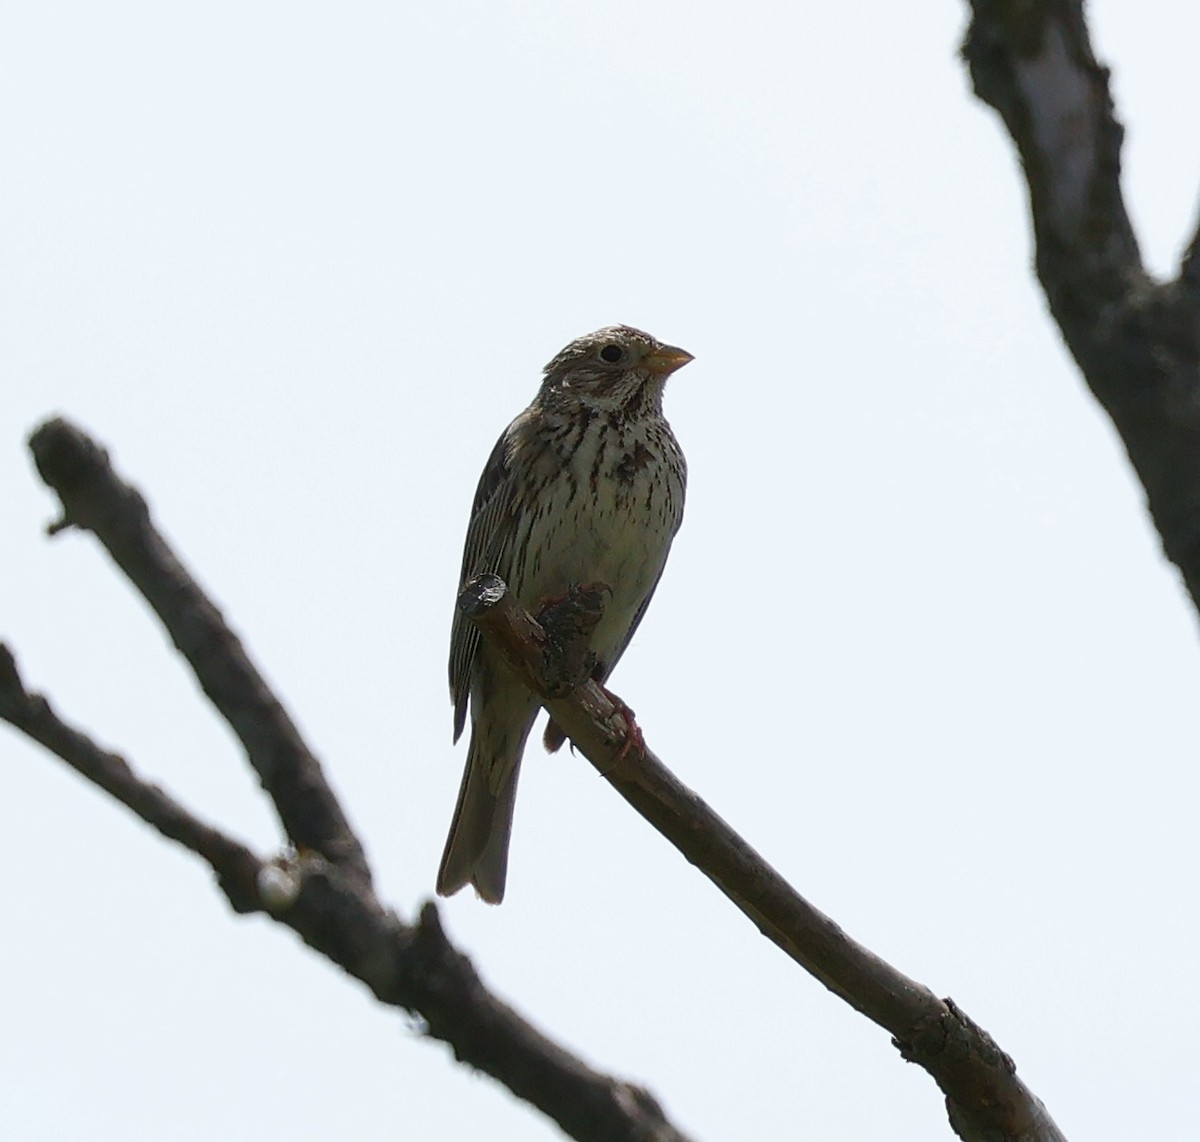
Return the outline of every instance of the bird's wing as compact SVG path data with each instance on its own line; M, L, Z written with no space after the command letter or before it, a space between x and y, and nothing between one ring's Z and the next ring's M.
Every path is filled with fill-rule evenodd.
M613 670L627 648L646 613L664 571L670 545L664 554L664 558L654 582L634 614L625 635L609 661L601 663L602 675L598 680L603 684Z
M507 429L497 442L483 470L473 503L465 544L459 589L473 576L486 572L499 573L499 565L505 548L511 543L513 524L512 504L515 488L511 475L511 432ZM465 724L469 694L471 666L479 644L479 631L456 607L452 625L449 670L450 691L454 709L454 741L459 739Z

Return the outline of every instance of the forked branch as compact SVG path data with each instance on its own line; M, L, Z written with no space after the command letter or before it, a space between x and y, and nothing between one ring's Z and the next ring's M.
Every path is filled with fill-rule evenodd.
M7 649L0 653L0 717L46 747L150 824L207 861L236 911L266 911L388 1003L419 1015L429 1035L450 1043L458 1059L493 1076L554 1119L574 1138L683 1142L647 1091L597 1072L547 1038L484 987L469 960L450 945L430 904L412 926L376 899L361 848L310 750L219 614L154 529L144 499L114 474L105 453L77 428L56 420L34 434L39 469L64 500L64 522L93 530L152 604L218 707L238 730L296 848L288 857L266 862L141 778L125 761L61 720L44 698L27 690ZM629 728L626 707L589 679L580 643L606 600L602 586L547 614L550 634L492 577L472 585L459 603L546 706L552 717L611 784L785 952L845 1001L889 1031L904 1057L928 1069L946 1095L951 1123L962 1139L1057 1139L1061 1137L1043 1107L1016 1076L1012 1061L950 1001L943 1001L851 940L834 922L807 903L696 795L677 781Z
M559 1124L566 1134L583 1142L688 1142L642 1087L596 1071L535 1027L487 988L469 959L448 942L433 904L425 905L416 924L406 923L377 899L362 849L309 747L220 614L155 529L143 497L114 473L106 453L78 428L56 419L34 433L31 442L40 472L63 500L63 519L52 531L75 525L94 532L157 613L220 713L234 728L274 804L293 848L281 857L267 862L143 778L121 757L62 720L44 697L26 688L9 648L0 646L0 719L39 743L165 836L195 853L210 866L235 912L266 912L367 987L381 1001L412 1013L429 1037L449 1043L460 1062L492 1076Z
M998 111L1019 153L1028 190L1038 275L1054 318L1090 389L1111 417L1146 492L1149 509L1168 557L1180 568L1194 604L1200 609L1200 334L1200 235L1191 239L1177 278L1156 283L1145 270L1120 187L1122 129L1113 110L1108 70L1095 59L1081 0L1041 0L1037 3L1013 3L1008 0L971 0L972 19L963 50L978 97Z

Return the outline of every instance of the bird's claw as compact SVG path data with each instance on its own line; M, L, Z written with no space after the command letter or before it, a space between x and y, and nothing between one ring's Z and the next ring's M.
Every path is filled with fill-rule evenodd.
M638 753L644 753L646 749L644 735L636 719L635 711L619 697L605 687L600 686L604 693L614 705L624 720L626 727L624 739L616 758L617 762L624 761L635 747Z

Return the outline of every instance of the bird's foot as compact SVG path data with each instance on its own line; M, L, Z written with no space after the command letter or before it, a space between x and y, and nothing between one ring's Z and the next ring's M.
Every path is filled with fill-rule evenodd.
M635 711L619 697L602 685L601 689L618 710L627 725L624 740L617 756L617 761L624 761L631 751L635 749L640 753L644 753L646 749L644 735L636 719Z
M597 666L596 657L589 645L590 635L602 617L604 608L612 593L606 584L596 582L572 586L567 592L544 599L536 611L536 618L548 637L553 667L548 672L556 682L555 690L565 694L593 675Z

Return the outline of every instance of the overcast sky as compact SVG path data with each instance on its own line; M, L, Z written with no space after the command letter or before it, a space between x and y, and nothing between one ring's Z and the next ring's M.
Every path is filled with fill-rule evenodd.
M994 1035L1070 1137L1182 1138L1195 1113L1197 621L1148 521L1122 450L1066 355L1034 282L1023 189L1008 138L973 96L958 58L965 5L676 1L137 5L10 5L0 36L0 535L0 634L63 714L265 855L280 844L273 818L233 743L139 599L86 536L42 537L55 505L32 471L23 440L45 416L61 411L93 432L150 500L158 522L234 624L321 756L368 848L386 898L407 918L430 893L466 750L452 745L444 659L473 485L498 433L534 394L542 365L572 337L613 321L638 325L696 355L669 383L666 408L690 462L688 514L653 607L613 679L660 756L816 904L896 967L953 999ZM0 1136L17 1140L554 1139L558 1132L263 918L233 919L203 868L8 730L2 731L6 935L0 941ZM449 930L500 994L595 1065L647 1084L697 1138L950 1138L936 1087L872 1026L796 968L577 758L529 749L517 812L507 901L495 910L462 893L442 909ZM1172 269L1196 215L1199 14L1164 0L1093 2L1093 29L1127 127L1125 189L1149 262Z

